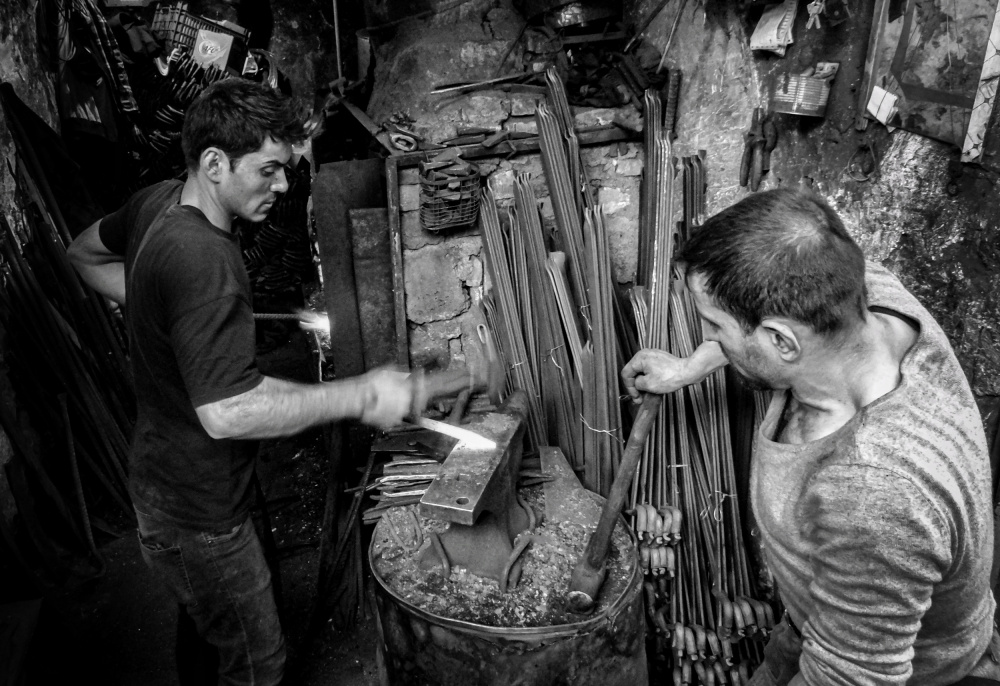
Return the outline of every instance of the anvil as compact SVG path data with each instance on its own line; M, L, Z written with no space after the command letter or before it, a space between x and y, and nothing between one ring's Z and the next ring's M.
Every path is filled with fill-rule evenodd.
M516 492L528 406L527 397L522 390L510 395L498 411L472 416L470 422L463 426L495 442L495 448L478 449L459 442L444 460L437 476L427 489L419 504L419 513L425 517L450 522L448 530L438 536L451 566L462 566L478 576L489 577L505 583L502 577L511 554L515 537L529 527L528 513L518 504ZM430 569L441 565L440 555L432 546L423 551L420 562L422 568Z

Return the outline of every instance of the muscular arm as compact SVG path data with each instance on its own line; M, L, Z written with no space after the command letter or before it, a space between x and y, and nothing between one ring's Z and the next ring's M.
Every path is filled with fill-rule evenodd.
M81 233L71 244L68 249L68 257L84 282L100 294L119 304L125 304L124 256L116 254L108 249L101 240L99 233L100 221L97 221Z
M691 384L699 382L712 373L729 363L717 342L703 342L688 358L679 358L665 351L653 349L645 349L638 352L623 368L621 374L626 390L635 402L641 402L641 391L659 394L671 393Z
M207 433L215 439L259 439L293 435L318 424L353 419L376 426L387 427L400 423L404 417L412 412L419 413L423 408L414 407L414 393L411 382L405 374L377 369L362 376L334 382L315 384L302 384L264 376L262 382L252 389L236 396L196 407L196 412Z

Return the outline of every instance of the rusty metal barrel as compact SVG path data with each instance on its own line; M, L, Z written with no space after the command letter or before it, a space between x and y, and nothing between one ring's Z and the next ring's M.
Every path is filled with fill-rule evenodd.
M380 648L388 683L392 686L632 686L648 682L640 566L633 563L631 576L621 592L602 611L573 623L535 627L495 627L438 616L415 606L394 592L375 570L370 547L369 560L376 582L376 600L383 644ZM635 540L629 537L630 550L622 551L626 555L636 556Z

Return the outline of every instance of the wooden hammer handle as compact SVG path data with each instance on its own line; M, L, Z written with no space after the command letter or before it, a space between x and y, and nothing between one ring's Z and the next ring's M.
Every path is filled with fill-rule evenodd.
M629 436L626 447L610 492L603 508L599 522L589 541L583 556L576 566L584 566L595 573L602 569L606 561L615 524L625 502L647 438L658 414L662 401L661 395L647 393L643 395L643 400Z

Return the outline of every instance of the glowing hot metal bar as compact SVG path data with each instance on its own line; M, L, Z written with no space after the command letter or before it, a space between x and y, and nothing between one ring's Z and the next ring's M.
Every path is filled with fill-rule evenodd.
M425 429L437 432L448 436L457 439L467 447L476 450L491 450L497 447L496 442L472 431L441 422L420 417L413 419L410 423Z

